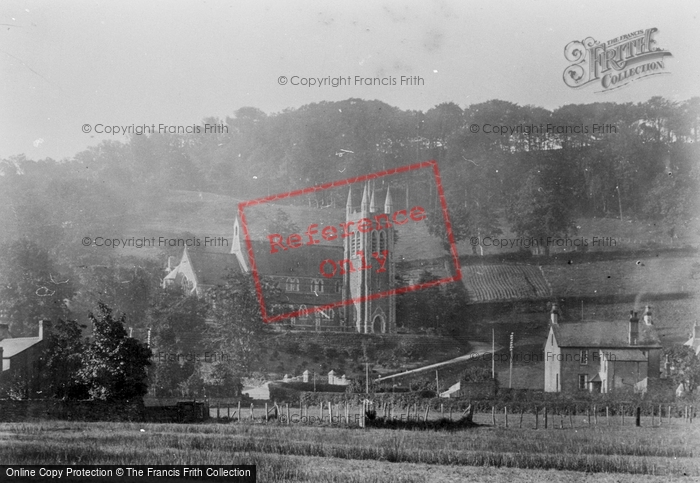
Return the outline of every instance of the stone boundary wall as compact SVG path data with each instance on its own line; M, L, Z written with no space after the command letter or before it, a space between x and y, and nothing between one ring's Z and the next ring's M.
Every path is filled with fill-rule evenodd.
M65 420L88 421L143 421L145 414L142 400L119 402L91 401L67 401L47 399L39 400L5 400L0 400L0 422L18 422L34 420Z

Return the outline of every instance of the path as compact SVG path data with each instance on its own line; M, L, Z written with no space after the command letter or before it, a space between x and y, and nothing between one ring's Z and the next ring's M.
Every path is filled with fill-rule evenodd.
M436 363L414 369L391 375L381 377L375 380L375 382L381 382L390 379L425 371L437 369L444 366L476 358L487 354L491 354L490 344L479 342L471 342L471 346L475 349L469 353L444 362ZM502 348L496 346L496 352Z

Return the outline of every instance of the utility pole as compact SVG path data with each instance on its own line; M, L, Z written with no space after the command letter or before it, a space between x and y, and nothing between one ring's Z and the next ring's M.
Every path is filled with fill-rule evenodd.
M495 379L495 329L492 328L492 379Z
M366 367L366 394L369 394L369 363L367 362L365 363Z
M513 345L514 338L514 334L515 333L511 332L510 337L510 359L509 380L509 388L512 388L512 380L513 360L513 353L514 343Z
M315 369L313 372L313 378L314 392L316 392L316 384Z

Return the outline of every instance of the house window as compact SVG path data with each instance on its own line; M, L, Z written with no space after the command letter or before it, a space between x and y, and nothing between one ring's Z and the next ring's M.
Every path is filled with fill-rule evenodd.
M297 278L288 278L286 279L285 290L288 292L298 292L299 290L299 279Z
M579 374L578 379L578 385L579 389L583 390L587 390L588 376L587 374Z
M311 291L315 293L322 293L324 290L324 284L323 280L313 279L311 283Z
M580 352L580 364L583 365L587 365L588 363L588 349L582 349Z
M341 291L341 281L337 280L335 284L335 291L336 293L340 293Z
M306 305L305 304L301 304L299 308L300 310L300 318L304 319L308 318L308 310Z

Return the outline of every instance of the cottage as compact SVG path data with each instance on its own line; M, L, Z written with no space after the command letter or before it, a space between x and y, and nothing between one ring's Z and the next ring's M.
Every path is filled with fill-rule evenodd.
M641 323L636 312L631 311L629 321L587 321L575 323L559 323L559 309L554 303L550 316L550 328L544 351L545 367L545 391L571 393L579 391L601 392L605 393L624 388L634 389L637 384L648 379L658 379L660 375L660 359L662 347L652 321L651 309L647 305Z
M48 328L49 321L39 321L38 336L13 338L9 332L7 324L0 324L0 360L2 361L0 375L0 387L4 392L10 386L19 382L25 398L36 397L41 394L40 380L41 362L41 357L45 347L44 330Z

